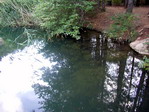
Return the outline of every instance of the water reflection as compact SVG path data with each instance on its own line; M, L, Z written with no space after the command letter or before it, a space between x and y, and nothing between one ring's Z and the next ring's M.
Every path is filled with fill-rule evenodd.
M50 57L51 54L54 55L52 60L58 62L51 70L45 68L41 79L49 85L43 85L38 83L34 85L35 92L40 98L44 99L41 103L42 107L45 112L91 112L138 112L142 109L141 112L147 111L141 108L143 108L147 107L148 101L143 101L142 98L147 97L144 92L146 87L147 73L142 71L138 66L140 60L135 57L132 51L130 51L129 47L116 45L117 44L106 44L104 39L99 38L99 33L85 33L85 39L83 39L83 43L75 43L71 41L65 40L59 40L46 46L43 50L45 53L45 57ZM115 49L112 48L115 47Z
M148 112L149 110L148 106L149 102L149 97L148 99L149 91L149 77L146 71L142 71L138 66L140 61L135 55L129 48L128 46L121 46L116 44L110 43L106 43L106 41L99 33L86 31L88 32L82 33L83 41L75 41L67 39L66 40L58 39L54 41L47 44L43 41L35 40L32 45L26 47L22 50L18 50L3 57L0 63L0 112L59 112ZM43 109L38 109L40 107Z
M36 41L33 43L34 44L27 47L26 47L22 50L18 50L2 58L1 62L0 63L0 106L0 112L30 112L34 110L36 110L36 112L40 112L38 102L39 101L35 95L32 86L36 81L36 83L45 84L37 78L43 73L40 70L43 66L48 68L52 68L50 67L55 64L53 61L53 63L49 61L51 59L47 58L44 58L44 56L38 50L45 46L43 42ZM36 73L36 78L35 76Z

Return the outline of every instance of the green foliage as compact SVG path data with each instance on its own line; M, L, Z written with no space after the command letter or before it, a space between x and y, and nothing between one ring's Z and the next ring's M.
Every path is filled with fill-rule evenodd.
M96 3L91 1L85 0L44 0L46 1L40 0L6 0L2 2L0 2L0 25L4 27L5 26L24 26L39 25L44 28L49 32L51 38L52 37L60 34L67 35L71 35L69 36L74 37L77 39L79 39L79 31L80 27L82 27L84 23L83 19L85 14L86 13L91 10L93 9L93 5Z
M40 1L36 7L35 10L35 14L39 21L40 25L44 28L45 28L49 31L50 37L50 38L56 35L62 34L65 35L70 35L70 36L75 38L78 39L80 38L79 33L79 29L82 25L83 26L84 21L83 20L84 14L94 8L93 7L94 2L86 0L50 0L46 0L44 1Z
M143 67L144 69L149 71L149 58L145 57L143 58L144 60L141 65L142 69Z
M122 1L123 0L112 0L112 4L115 5L121 5Z
M0 2L0 25L3 26L21 26L33 24L36 21L33 19L32 12L33 8L37 2L37 0L6 0L2 2Z
M134 22L136 19L136 17L135 16L131 14L126 13L124 14L119 14L113 17L112 16L113 23L110 27L108 31L108 37L120 40L127 40L131 41L137 36L137 32L135 30Z

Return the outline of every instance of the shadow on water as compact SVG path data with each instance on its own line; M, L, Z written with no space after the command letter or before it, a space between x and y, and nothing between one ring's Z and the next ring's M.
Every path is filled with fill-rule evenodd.
M12 52L16 49L23 49L24 47L32 44L32 41L30 41L36 38L37 40L39 37L43 39L44 38L46 37L46 33L41 30L35 29L27 29L23 27L21 28L13 28L9 27L1 28L0 26L0 38L3 38L4 42L4 45L2 46L0 46L0 57Z
M149 100L147 97L149 93L148 85L149 81L149 77L146 72L139 69L139 64L140 60L135 56L136 54L131 51L129 47L125 45L121 46L116 44L110 43L106 43L104 38L100 34L95 32L85 31L82 35L83 38L81 42L75 42L68 40L58 40L53 42L49 44L43 49L45 57L51 57L51 61L56 62L52 69L41 68L44 72L41 79L46 83L46 85L38 84L40 83L34 84L35 93L39 95L39 97L43 99L41 103L43 109L47 112L109 112L149 112L148 106Z
M3 90L7 90L3 93L0 91L0 104L4 100L5 104L11 105L14 102L9 103L1 96L3 95L7 98L7 94L12 97L12 92L15 97L24 110L20 111L21 112L28 111L33 110L31 111L42 112L37 110L38 106L35 101L39 101L36 97L38 96L40 100L41 98L40 105L42 111L49 112L148 112L149 110L148 103L149 105L149 76L146 71L142 71L139 67L140 60L134 52L126 45L120 45L109 42L106 42L104 36L99 33L92 31L83 31L81 37L82 35L82 41L76 41L69 39L57 39L47 44L43 41L39 40L35 40L32 44L26 47L21 50L11 53L1 59L0 64L0 80L0 89ZM33 88L37 96L34 96ZM7 83L11 83L11 85L7 85ZM3 79L10 79L4 81ZM2 106L0 105L0 111ZM5 66L6 64L7 68Z

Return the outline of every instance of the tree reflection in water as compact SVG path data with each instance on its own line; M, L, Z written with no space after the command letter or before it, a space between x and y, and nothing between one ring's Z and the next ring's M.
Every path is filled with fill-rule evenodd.
M149 78L147 75L147 73L139 69L138 66L139 61L129 49L126 45L121 47L119 45L110 43L106 43L104 39L100 38L99 33L94 32L94 33L87 32L81 37L86 37L81 40L84 42L74 42L71 40L58 40L50 43L43 49L46 57L50 57L51 61L58 63L51 68L53 69L43 68L44 73L41 79L47 84L36 84L33 86L37 95L43 100L41 103L43 109L47 112L145 112L149 111L148 107L149 101L148 97L149 91Z

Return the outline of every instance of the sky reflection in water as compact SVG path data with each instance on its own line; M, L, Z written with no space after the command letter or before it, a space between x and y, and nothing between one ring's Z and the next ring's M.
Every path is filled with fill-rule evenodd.
M35 96L33 90L32 85L37 82L41 84L45 84L40 80L38 80L38 79L42 73L42 71L40 70L43 66L51 69L52 65L55 65L55 62L50 62L50 60L42 55L42 53L39 53L39 51L43 46L44 48L44 43L42 42L35 41L33 45L26 47L22 50L19 50L13 53L11 53L4 57L2 59L0 62L0 72L1 70L0 77L0 112L31 112L31 110L37 110L37 108L39 108L37 96ZM39 109L38 111L35 112L39 112Z
M46 44L42 41L36 41L31 45L26 47L22 50L18 50L3 57L0 63L0 112L31 112L35 109L35 112L40 112L44 111L49 112L122 112L120 111L129 112L131 109L131 112L139 112L145 103L143 97L147 96L143 93L148 90L146 86L148 76L144 75L142 71L139 69L138 65L140 61L137 57L135 57L128 47L124 46L121 47L111 43L107 44L100 37L99 33L91 33L85 32L85 37L82 41L86 42L75 42L71 40L59 40ZM38 107L43 107L43 110L39 110ZM42 105L37 103L42 100ZM41 99L36 98L40 97Z

